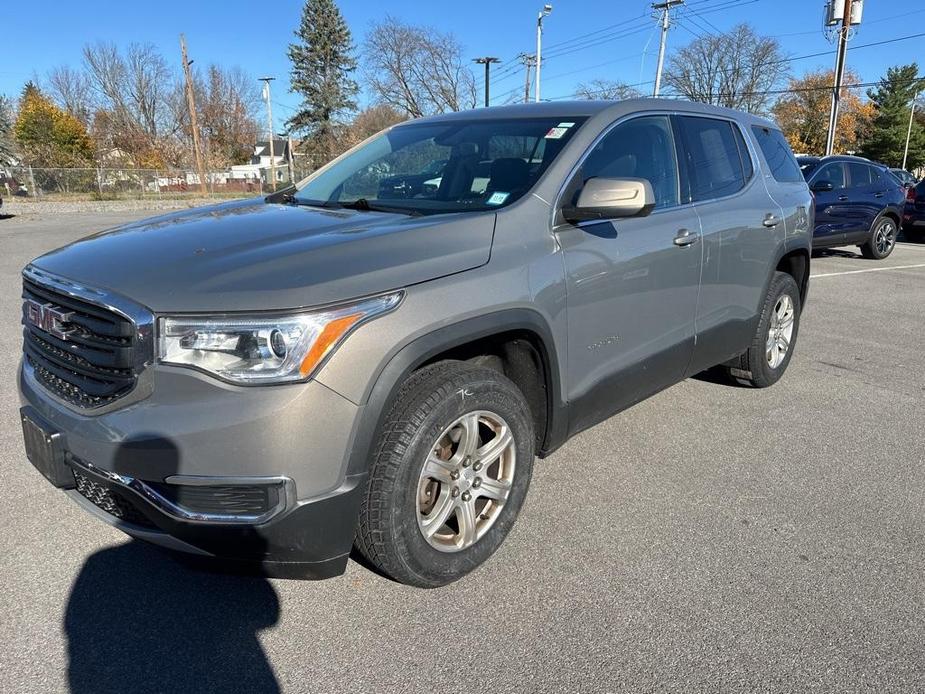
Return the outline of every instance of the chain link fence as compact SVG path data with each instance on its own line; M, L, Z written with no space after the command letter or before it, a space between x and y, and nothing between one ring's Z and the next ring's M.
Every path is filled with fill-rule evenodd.
M0 169L0 195L37 200L118 200L199 198L203 197L222 198L255 196L272 192L272 187L261 175L252 173L238 174L227 170L206 172L202 184L197 171L179 170L105 168L57 168L12 167ZM282 180L277 183L278 189L288 185L288 172L283 168Z

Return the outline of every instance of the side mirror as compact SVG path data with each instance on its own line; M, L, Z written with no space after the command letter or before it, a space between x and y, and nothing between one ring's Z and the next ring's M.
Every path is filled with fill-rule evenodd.
M814 192L829 192L835 189L833 183L827 180L821 180L813 183L811 189Z
M563 207L563 216L568 222L573 223L591 220L646 216L654 209L656 204L654 192L651 184L647 179L631 178L591 178L585 184L580 193L576 204Z

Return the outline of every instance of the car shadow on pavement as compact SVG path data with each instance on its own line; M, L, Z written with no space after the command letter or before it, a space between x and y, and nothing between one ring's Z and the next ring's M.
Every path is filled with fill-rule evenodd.
M269 662L259 642L258 632L278 622L280 609L276 591L265 578L220 575L192 570L158 549L139 541L103 549L87 559L72 588L64 620L69 656L68 678L71 692L82 694L169 692L279 692L279 686Z

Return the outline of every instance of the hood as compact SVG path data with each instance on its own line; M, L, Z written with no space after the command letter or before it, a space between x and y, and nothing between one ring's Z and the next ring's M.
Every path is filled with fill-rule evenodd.
M157 312L214 312L295 308L334 303L423 282L481 266L489 260L495 217L493 212L414 217L399 214L318 208L270 203L261 199L240 201L175 213L131 223L78 241L34 260L35 267L88 286L111 290L136 301Z

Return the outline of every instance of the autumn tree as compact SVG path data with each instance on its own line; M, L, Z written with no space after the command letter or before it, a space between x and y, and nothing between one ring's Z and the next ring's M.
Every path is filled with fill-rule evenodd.
M789 64L777 39L759 35L748 24L740 24L728 32L720 34L712 34L696 39L676 52L671 58L665 77L665 83L688 100L758 113L765 113L773 98L768 93L785 78L789 70Z
M30 82L25 86L20 102L18 116L13 127L13 134L25 158L31 165L41 167L84 167L92 164L93 154L93 144L83 124L77 118L58 108L34 83Z
M248 161L253 152L253 147L258 135L257 114L261 102L257 82L238 67L225 68L212 64L207 67L205 77L197 74L194 80L197 98L197 112L210 167L244 163ZM179 116L184 132L190 135L188 111L184 104Z
M834 71L818 70L789 81L788 92L773 106L772 113L785 134L793 150L798 153L820 155L824 154L826 143L834 77ZM861 100L855 90L844 88L841 93L839 122L836 133L834 150L839 153L856 152L869 128L873 112L872 107ZM843 83L847 85L860 83L858 75L850 70L846 70Z
M413 118L429 115L474 108L477 102L475 79L467 64L463 60L462 47L455 35L438 31L433 28L406 24L388 15L383 21L373 26L364 43L364 63L369 89L377 101L389 105Z
M897 167L902 164L909 127L910 111L914 98L925 86L925 79L920 78L917 64L889 68L885 77L881 79L878 87L867 92L874 110L869 136L863 145L863 154L869 158ZM925 163L925 130L920 123L913 120L909 144L907 167L916 168Z
M350 31L334 0L305 0L299 27L295 33L297 41L289 45L288 53L291 63L291 91L302 96L302 102L292 117L287 120L286 127L304 138L304 149L318 161L327 161L333 155L344 115L356 108L355 97L359 89L352 76L356 68Z
M359 112L347 127L342 149L345 150L391 126L404 121L407 117L389 105L377 104Z
M638 98L643 96L639 90L627 84L610 80L596 79L586 83L580 83L577 88L574 96L579 99L594 100L622 100Z

